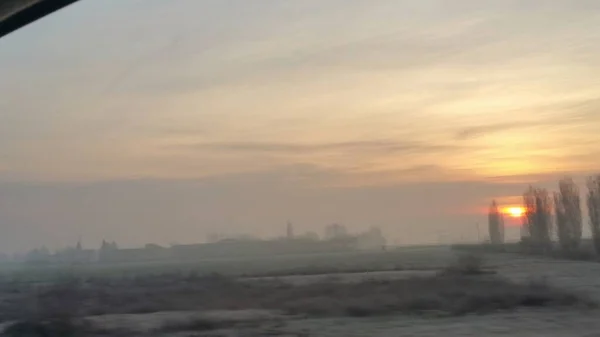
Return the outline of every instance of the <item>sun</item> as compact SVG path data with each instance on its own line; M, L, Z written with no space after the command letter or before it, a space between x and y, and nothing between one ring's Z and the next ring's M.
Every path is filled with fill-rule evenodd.
M504 209L504 213L505 213L512 217L517 218L524 216L525 210L523 207L517 206L515 207L508 207Z

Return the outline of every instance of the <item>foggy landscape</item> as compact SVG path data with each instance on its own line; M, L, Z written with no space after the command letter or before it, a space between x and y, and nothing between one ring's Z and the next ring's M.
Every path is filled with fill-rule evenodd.
M600 327L600 206L599 115L600 2L589 0L490 1L484 0L172 0L81 0L0 38L0 337L138 336L142 337L211 336L593 336Z

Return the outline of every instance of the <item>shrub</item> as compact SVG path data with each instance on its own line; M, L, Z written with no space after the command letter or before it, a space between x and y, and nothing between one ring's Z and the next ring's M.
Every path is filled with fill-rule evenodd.
M172 276L170 280L161 279L140 281L128 279L117 280L109 285L85 284L72 293L63 288L51 286L42 288L39 292L47 305L42 305L32 314L14 314L26 302L13 300L2 305L6 319L20 320L22 324L12 328L16 330L56 327L55 322L62 322L80 328L80 318L98 312L118 314L158 311L253 309L277 310L292 314L311 316L350 316L359 317L402 313L411 314L463 314L512 309L525 306L568 306L582 304L588 305L592 303L578 296L551 287L545 283L519 284L491 275L483 277L474 275L489 274L481 257L476 255L460 255L454 264L436 275L398 279L374 279L355 282L345 282L326 280L296 284L286 283L280 280L237 280L216 275L194 277L193 281L186 280L186 275ZM163 329L214 330L231 323L217 322L198 319L191 322L170 322ZM69 309L57 316L48 310L61 304L60 294L67 294L67 298L76 299Z
M220 329L233 325L228 322L219 321L202 318L194 318L194 319L183 321L170 321L164 324L159 330L159 332L169 332L192 331L198 332L201 331L208 331Z
M70 319L52 319L54 320L38 321L31 321L27 320L14 323L8 326L4 331L2 335L8 337L87 337L92 329L90 324L85 321L77 321Z
M455 263L443 269L440 273L440 275L461 275L465 276L474 275L479 275L490 274L494 273L493 271L484 269L484 260L482 256L470 253L460 254L457 259Z

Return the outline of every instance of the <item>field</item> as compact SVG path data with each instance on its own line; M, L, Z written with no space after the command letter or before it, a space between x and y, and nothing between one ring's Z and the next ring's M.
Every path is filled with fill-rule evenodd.
M438 269L448 264L453 258L452 254L448 254L448 247L412 247L388 251L354 252L319 254L288 255L267 257L206 259L199 261L185 261L177 263L150 262L146 263L139 263L76 265L68 267L60 266L7 266L0 269L0 278L18 278L25 281L30 280L42 280L66 274L75 273L79 275L103 277L120 277L163 274L168 273L188 273L193 272L201 274L216 273L232 276L277 275L304 274L367 271L398 270Z
M259 259L214 259L194 263L164 264L75 266L71 268L13 268L3 271L0 286L0 319L9 336L21 336L42 329L55 331L53 336L374 336L465 336L469 335L552 336L589 336L600 327L597 305L600 301L600 263L565 261L507 254L459 255L448 247L416 247L383 252L318 255L283 256Z

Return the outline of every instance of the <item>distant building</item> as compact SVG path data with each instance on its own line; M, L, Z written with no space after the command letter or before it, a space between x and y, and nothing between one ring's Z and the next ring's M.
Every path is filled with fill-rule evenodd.
M340 224L335 223L330 225L326 226L324 235L324 239L327 240L337 239L342 238L346 236L348 236L348 232L345 226Z
M171 249L163 247L159 245L151 243L145 245L144 248L137 248L119 249L115 243L109 243L103 240L99 253L99 262L112 262L116 263L121 262L135 262L159 260L164 260L172 257L172 253Z
M315 232L310 231L303 234L295 238L302 240L317 241L321 240L320 239L319 235Z
M211 233L207 235L206 243L212 243L221 241L224 237L222 234L216 233Z
M114 242L110 243L104 240L103 240L100 248L98 254L98 259L99 261L104 262L111 261L116 259L116 255L118 251L119 250L117 245L116 242Z
M52 256L49 251L46 247L41 247L43 248L37 248L30 251L26 254L25 258L25 262L37 264L41 264L50 263L52 262Z
M53 262L59 263L76 264L81 264L93 262L97 260L97 255L95 250L91 249L84 249L79 245L74 248L69 248L57 251L53 256Z
M356 243L358 249L365 250L370 250L375 249L379 250L385 248L387 242L381 230L377 227L373 227L365 232L358 234Z
M79 239L75 247L76 248L69 247L63 250L57 251L54 255L55 261L59 263L89 263L95 261L97 257L96 251L92 249L84 249Z
M287 224L287 231L286 235L287 239L293 239L294 237L294 231L292 223L288 221Z

